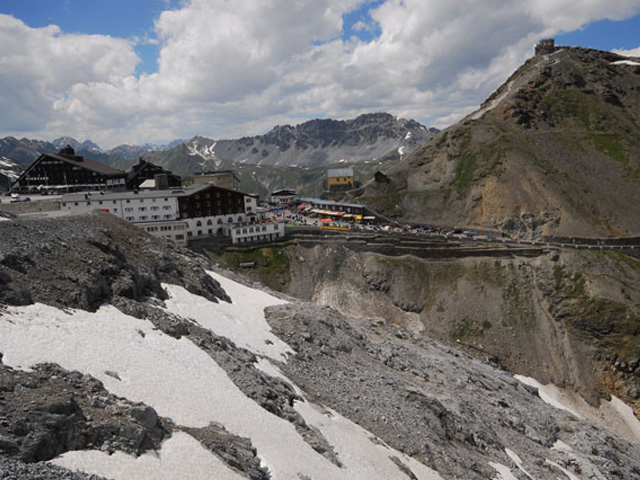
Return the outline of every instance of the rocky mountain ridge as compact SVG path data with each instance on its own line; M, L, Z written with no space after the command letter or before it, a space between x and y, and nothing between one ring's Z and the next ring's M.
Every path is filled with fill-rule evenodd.
M104 150L95 143L89 140L80 142L73 138L66 136L58 138L50 142L26 138L18 139L10 136L0 139L0 155L23 165L30 165L41 153L56 153L69 144L78 155L107 164L111 164L122 160L133 161L152 151L160 151L175 147L183 140L177 140L166 145L154 145L150 144L138 145L120 145L111 149Z
M398 159L423 144L437 132L414 121L395 117L387 113L363 114L351 120L316 119L294 126L289 125L277 126L266 134L232 140L214 140L197 136L173 150L150 155L150 160L169 169L173 164L176 171L186 168L184 162L190 158L191 171L234 167L240 164L247 164L278 167L306 167L311 168L343 163L351 165L366 161L371 162L383 159L387 154Z
M361 195L361 201L372 205L389 216L407 221L448 225L464 225L505 231L517 235L612 236L637 235L640 231L638 199L640 195L640 59L624 57L613 53L572 47L558 47L554 52L533 57L520 68L475 112L456 125L445 130L423 147L396 163L390 170L392 185L370 185Z
M0 156L0 192L6 191L10 187L11 183L17 179L23 170L24 166L16 162L5 157Z

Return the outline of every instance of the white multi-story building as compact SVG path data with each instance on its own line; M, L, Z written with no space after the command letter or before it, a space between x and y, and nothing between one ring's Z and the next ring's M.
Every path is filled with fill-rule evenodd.
M96 210L101 210L115 215L122 219L133 223L155 236L167 238L184 245L191 239L220 235L230 236L233 242L244 241L259 241L284 236L284 226L276 227L269 227L269 235L235 235L230 227L238 225L247 225L267 223L265 216L257 211L257 197L211 185L193 185L185 188L165 190L77 193L65 195L60 199L61 210L77 213L84 213Z
M284 236L284 223L280 221L265 221L258 223L254 223L234 224L225 226L225 235L231 238L233 243L248 243L262 241L273 241Z

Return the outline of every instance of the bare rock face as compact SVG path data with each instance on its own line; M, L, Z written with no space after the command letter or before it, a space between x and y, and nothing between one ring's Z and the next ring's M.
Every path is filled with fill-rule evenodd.
M621 439L622 447L610 432L600 430L568 413L543 404L536 389L521 383L507 373L498 371L464 354L427 339L415 335L403 328L372 319L360 319L357 327L330 307L314 307L307 304L290 304L268 308L268 319L275 332L293 347L296 354L281 366L286 375L305 391L307 396L353 420L393 447L410 455L436 470L445 478L485 479L496 477L490 462L509 464L509 452L516 452L533 478L556 480L560 475L559 465L578 477L583 474L623 479L640 477L639 446ZM558 445L567 445L571 452L570 458L560 452ZM404 465L410 479L413 473Z
M116 397L105 390L101 382L90 376L64 370L56 365L43 364L28 372L19 371L0 364L0 448L0 452L8 456L29 463L52 459L65 451L94 448L110 452L118 450L137 455L149 449L158 449L162 441L169 431L152 407L132 403L124 399Z
M137 228L110 215L97 213L86 217L72 217L64 219L5 222L0 229L0 241L3 247L0 257L0 300L7 304L22 305L38 302L56 306L94 310L103 303L117 297L143 300L150 296L166 298L161 283L168 281L182 286L213 301L228 301L227 295L211 277L204 272L202 259L167 242L152 238Z

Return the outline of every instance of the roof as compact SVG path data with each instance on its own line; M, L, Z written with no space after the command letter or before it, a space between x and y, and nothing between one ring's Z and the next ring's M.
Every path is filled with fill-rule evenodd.
M126 174L124 171L107 166L95 161L86 159L82 157L74 156L73 157L54 153L46 153L39 158L48 157L65 162L75 166L79 166L85 169L97 172L98 173L109 176L122 176Z
M121 192L83 192L66 194L61 197L60 202L68 202L92 200L123 200L130 199L176 197L187 197L211 188L233 192L237 194L246 195L241 192L220 187L209 184L196 184L186 187L172 188L161 190L119 191Z
M234 171L230 170L216 170L218 171L214 171L196 172L194 173L194 177L208 177L206 176L212 177L233 176L236 180L240 181Z
M356 204L340 202L329 200L320 199L312 198L300 198L300 202L321 205L337 205L345 207L365 208L365 206L360 204Z
M273 196L288 195L297 195L297 191L293 189L284 188L273 191L271 195Z
M353 172L353 168L342 168L340 169L328 169L327 172L327 176L330 177L351 177L354 175Z

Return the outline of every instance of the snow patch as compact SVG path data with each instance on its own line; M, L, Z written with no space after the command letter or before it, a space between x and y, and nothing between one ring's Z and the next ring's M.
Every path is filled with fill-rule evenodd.
M560 440L557 440L552 447L552 451L553 450L563 453L568 454L573 452L573 449L568 445Z
M555 407L569 412L578 418L585 419L623 436L631 442L640 443L640 421L634 414L633 410L621 400L614 396L608 401L601 401L600 407L596 408L590 405L575 392L568 390L563 390L553 385L542 385L534 379L515 374L514 378L528 385L538 388L540 398L547 403Z
M523 465L523 463L521 459L516 453L509 449L505 449L505 452L511 459L516 465L520 471L524 473L526 476L532 480L535 480L526 470Z
M287 354L294 354L293 350L285 343L272 333L264 314L264 309L269 306L285 304L286 302L264 292L244 286L213 272L206 272L216 280L232 299L232 304L222 301L216 304L209 301L205 298L191 293L182 287L168 284L163 285L171 297L165 301L167 310L184 318L190 318L217 335L226 337L234 342L238 347L247 349L258 355L263 355L281 361L285 359Z
M405 152L406 148L407 147L401 146L400 146L397 151L398 151L399 155L403 156Z
M308 401L295 403L295 410L304 418L305 422L317 428L334 448L345 468L361 469L372 478L391 478L398 475L398 466L388 460L392 456L399 458L418 478L432 480L441 479L438 473L412 458L388 446L381 440L377 438L373 441L374 436L363 428L332 410L319 407ZM298 395L304 396L304 392L283 374L280 369L267 360L259 360L257 367L268 375L281 379L292 385Z
M546 458L545 463L546 463L560 470L566 475L569 480L580 480L578 477L571 472L565 468L554 462Z
M633 436L635 436L636 442L640 443L640 420L636 417L632 408L620 399L614 396L613 395L608 403L610 408L617 413L619 417L624 423Z
M50 462L65 467L71 465L76 469L116 480L128 480L151 479L163 480L186 479L202 479L213 478L213 471L217 480L246 480L246 477L232 470L221 460L216 456L202 447L200 443L188 434L181 432L177 432L164 442L159 452L149 452L137 457L120 452L116 452L111 455L98 451L70 451Z
M618 61L612 62L613 65L625 65L640 66L640 62L629 60L620 60Z
M309 446L291 423L272 414L244 395L215 361L186 337L176 339L161 332L149 321L128 316L112 306L104 305L95 312L68 309L64 311L40 303L23 307L8 307L0 319L0 350L4 355L4 363L15 368L28 369L41 362L57 363L63 368L89 374L102 381L110 392L136 402L143 402L155 408L159 415L170 418L178 425L201 427L217 421L233 434L249 438L256 449L262 464L270 469L273 478L312 478L316 480L368 480L372 478L406 480L406 476L389 457L396 456L421 480L440 480L440 476L429 468L391 448L370 441L372 434L337 414L307 402L297 402L296 408L308 424L320 430L334 447L344 467L339 468ZM283 302L265 293L245 287L211 272L233 299L234 303L210 303L173 285L166 285L172 297L166 303L168 311L178 315L192 316L194 320L226 334L240 345L246 345L256 353L281 360L289 348L270 333L262 312L265 305ZM135 459L124 454L105 455L94 451L69 452L55 461L63 467L101 474L117 480L135 478L141 480L180 478L198 479L221 478L237 478L231 470L194 443L193 439L177 433L159 451ZM264 340L272 338L275 345L267 345ZM118 373L119 381L105 371Z
M541 399L546 403L558 409L564 410L581 419L584 417L568 405L570 404L565 395L559 388L552 384L544 385L532 378L519 375L514 375L514 378L525 384L538 389L538 393Z
M507 466L494 462L489 462L489 464L492 468L498 472L498 475L492 480L518 480Z

